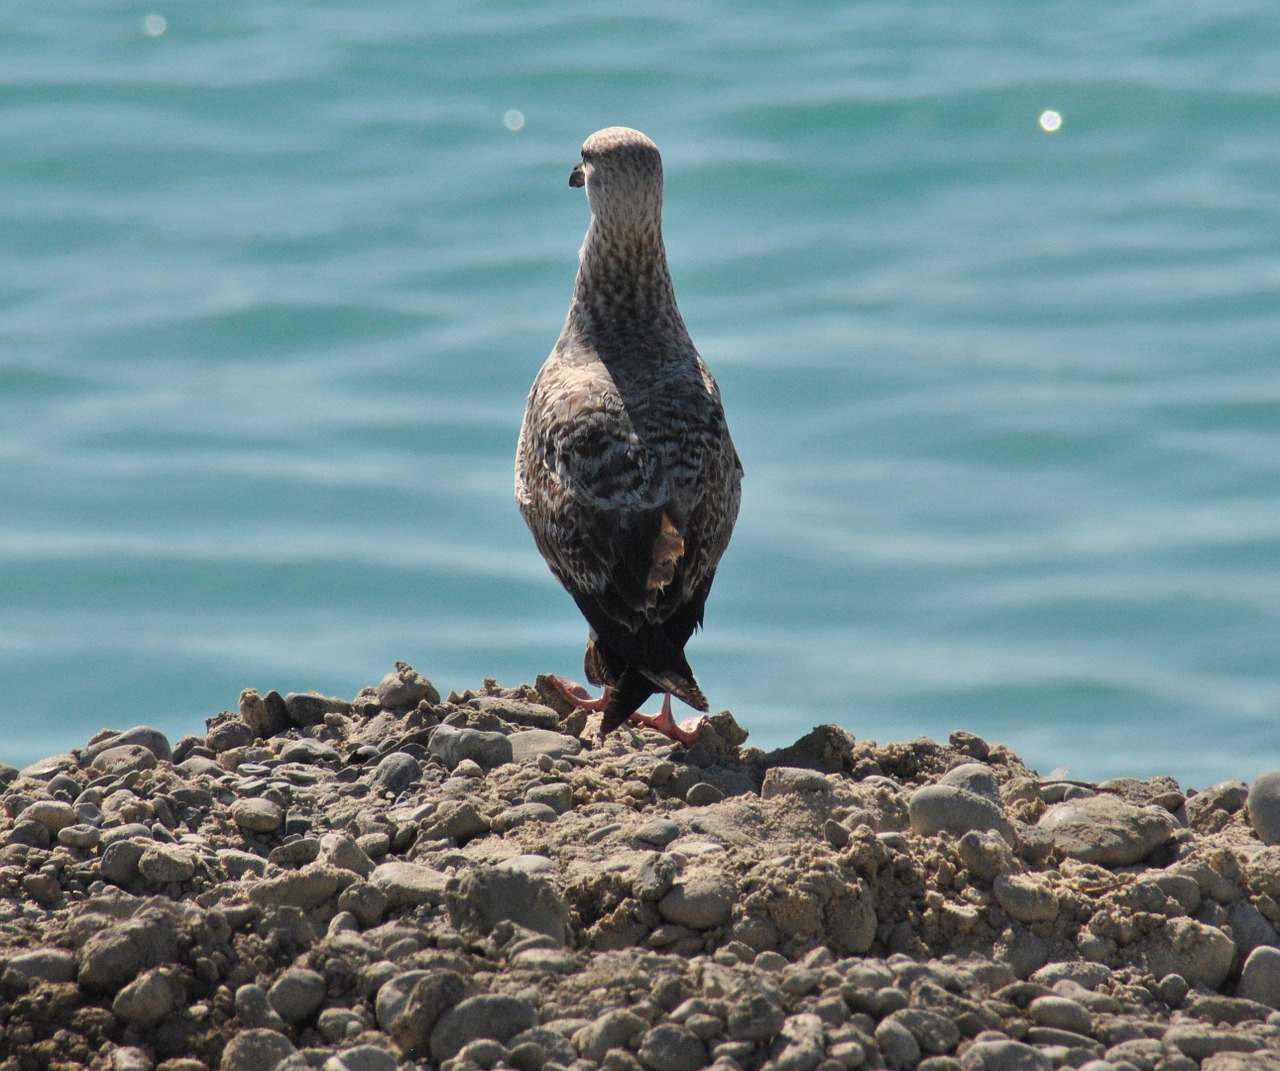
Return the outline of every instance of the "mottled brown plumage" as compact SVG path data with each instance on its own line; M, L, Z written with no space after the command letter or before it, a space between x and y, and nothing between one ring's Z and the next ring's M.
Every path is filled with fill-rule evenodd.
M594 133L583 146L582 163L571 171L570 185L585 186L592 213L569 312L560 337L534 383L523 422L516 458L516 499L540 551L592 628L584 665L589 681L611 687L602 729L606 733L624 721L655 691L674 694L699 710L709 709L682 651L702 618L705 601L738 513L742 468L728 432L717 386L696 351L677 307L661 233L662 167L657 147L638 131L614 127Z

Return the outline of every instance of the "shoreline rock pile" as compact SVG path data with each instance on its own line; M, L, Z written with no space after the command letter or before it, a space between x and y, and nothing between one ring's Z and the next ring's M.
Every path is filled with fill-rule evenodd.
M1280 1068L1280 774L1185 793L1171 778L1118 779L1095 786L1041 779L1009 750L970 734L879 745L826 725L772 754L745 746L746 734L725 711L688 751L646 730L595 738L596 718L558 709L535 687L485 687L445 697L407 664L353 700L245 691L239 708L174 744L150 727L98 734L86 748L17 769L0 765L0 1071L84 1067L115 1071L393 1071L397 1068L642 1071L891 1069L895 1071L1237 1071Z

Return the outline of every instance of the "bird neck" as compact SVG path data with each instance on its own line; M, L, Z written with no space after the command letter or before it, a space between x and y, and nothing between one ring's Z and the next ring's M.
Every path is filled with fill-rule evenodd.
M574 295L574 308L585 315L598 342L606 335L617 331L635 337L637 329L662 327L673 318L679 320L659 219L603 222L594 216L582 248Z

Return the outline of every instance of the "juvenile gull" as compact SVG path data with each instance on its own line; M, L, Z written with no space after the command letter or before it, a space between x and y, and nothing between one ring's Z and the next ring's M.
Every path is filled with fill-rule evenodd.
M613 126L589 136L569 177L570 187L585 187L591 213L569 312L559 339L532 386L516 452L516 500L543 557L584 615L590 628L584 665L588 681L606 687L602 698L593 701L582 687L557 676L546 679L576 706L603 710L602 734L633 717L688 745L703 731L705 716L676 725L669 706L673 694L702 712L709 708L684 655L684 647L703 618L705 603L739 510L742 468L725 422L718 388L690 339L675 300L661 230L663 178L659 149L639 131ZM656 692L665 693L660 715L637 715L638 706Z

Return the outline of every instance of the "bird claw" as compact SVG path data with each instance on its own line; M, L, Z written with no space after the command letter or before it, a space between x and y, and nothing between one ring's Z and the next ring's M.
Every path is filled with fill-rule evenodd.
M599 698L593 698L584 686L556 674L545 674L540 680L573 707L579 709L594 713L603 711L607 705L611 692L607 687Z
M658 714L652 715L637 713L632 714L630 721L634 724L653 729L672 740L686 747L690 747L699 740L708 723L707 715L698 715L679 723L675 722L671 710L671 697L669 693L664 696L662 708Z

